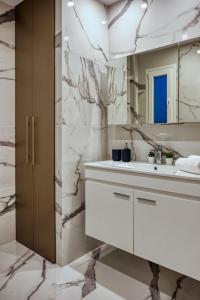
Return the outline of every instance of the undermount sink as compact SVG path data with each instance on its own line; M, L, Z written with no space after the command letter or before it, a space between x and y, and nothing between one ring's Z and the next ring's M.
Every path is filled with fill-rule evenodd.
M121 168L129 168L134 169L139 171L148 172L158 173L171 174L177 174L175 173L179 170L174 166L169 166L163 165L151 164L139 162L135 162L125 163L121 162L117 164L116 167ZM114 167L115 163L112 162Z
M177 174L175 173L179 170L174 166L160 165L154 164L150 164L142 162L122 162L106 161L102 161L97 163L105 167L119 168L126 169L132 169L136 171L145 172L150 172L162 174Z
M200 175L197 175L184 172L180 171L176 166L171 166L163 165L151 164L143 162L119 162L108 160L110 161L101 161L93 163L86 163L85 165L89 167L93 167L109 169L117 169L130 171L134 172L145 173L163 176L168 176L187 177L196 179L200 179Z

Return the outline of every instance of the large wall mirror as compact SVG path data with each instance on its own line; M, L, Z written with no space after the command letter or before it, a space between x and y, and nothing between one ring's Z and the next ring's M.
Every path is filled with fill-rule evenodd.
M109 87L110 111L108 123L112 125L112 120L117 119L116 123L120 123L143 124L164 124L190 122L200 122L200 40L196 40L171 46L167 48L151 51L152 52L138 54L113 60L111 63L108 77ZM117 104L114 107L113 103Z

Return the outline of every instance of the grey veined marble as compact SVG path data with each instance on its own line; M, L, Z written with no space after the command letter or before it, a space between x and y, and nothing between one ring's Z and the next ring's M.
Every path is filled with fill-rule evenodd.
M14 299L26 300L32 299L39 300L64 300L68 299L73 300L85 299L96 300L179 300L198 300L200 293L200 282L194 280L153 263L129 254L106 245L103 245L92 252L82 257L65 267L61 267L53 265L29 249L16 242L13 242L0 247L0 300L16 300Z
M6 243L15 239L15 39L14 35L15 29L15 12L12 7L0 1L0 245Z
M183 0L170 1L150 0L124 0L118 2L110 7L108 16L109 32L109 48L111 57L116 57L116 56L142 52L164 46L170 45L179 41L199 37L200 19L200 4L198 0L189 0L191 1Z
M200 122L200 78L199 74L200 66L200 43L199 41L180 46L179 52L179 120L186 122Z

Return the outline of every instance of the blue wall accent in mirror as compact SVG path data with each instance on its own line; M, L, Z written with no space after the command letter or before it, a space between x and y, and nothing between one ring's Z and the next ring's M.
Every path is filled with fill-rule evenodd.
M162 76L158 76L154 77L154 123L167 123L167 75L160 75Z

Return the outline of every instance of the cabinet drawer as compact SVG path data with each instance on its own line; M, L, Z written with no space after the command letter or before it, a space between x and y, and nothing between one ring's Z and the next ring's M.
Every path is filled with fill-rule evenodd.
M131 253L133 253L133 191L129 189L107 184L99 183L90 181L86 181L86 234L97 239Z
M134 202L134 251L136 255L147 259L177 271L199 280L200 280L200 236L199 232L200 224L200 203L199 201L173 197L166 195L142 192L136 192Z

